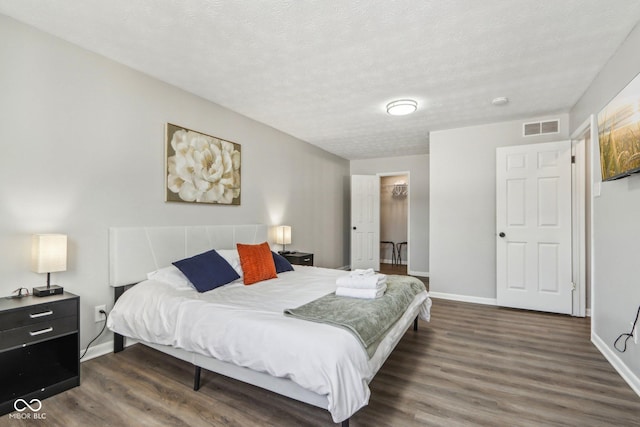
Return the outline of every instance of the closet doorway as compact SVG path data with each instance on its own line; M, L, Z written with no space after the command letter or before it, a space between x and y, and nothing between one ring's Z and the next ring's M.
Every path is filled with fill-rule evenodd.
M409 172L396 172L392 173L379 174L380 180L380 272L387 274L401 274L406 275L409 268L409 255L410 251L409 232L409 209L410 197Z

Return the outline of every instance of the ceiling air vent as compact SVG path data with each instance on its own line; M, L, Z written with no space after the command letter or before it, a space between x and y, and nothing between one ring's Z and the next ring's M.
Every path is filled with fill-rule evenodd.
M529 136L545 134L551 134L559 132L559 119L549 121L539 122L523 123L523 136Z

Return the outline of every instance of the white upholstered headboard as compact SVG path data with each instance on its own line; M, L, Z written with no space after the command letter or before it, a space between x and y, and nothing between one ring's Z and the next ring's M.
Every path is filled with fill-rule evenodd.
M113 227L109 229L109 285L114 286L121 286L136 283L146 279L146 274L159 268L169 266L172 262L213 249L236 249L236 243L250 244L263 242L268 240L268 226L260 224L250 225L214 225L192 226L136 227Z

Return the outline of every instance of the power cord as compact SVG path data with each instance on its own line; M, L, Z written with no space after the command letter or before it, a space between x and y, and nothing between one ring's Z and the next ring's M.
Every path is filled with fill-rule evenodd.
M103 326L101 330L96 337L91 340L85 349L85 350L81 356L80 357L80 361L85 356L91 344L99 338L105 330L109 314L104 310L100 310L99 313L104 314L105 318Z
M614 347L617 351L621 352L625 352L627 348L627 343L629 339L633 337L634 332L636 329L636 325L640 316L640 305L636 314L636 316L632 326L631 331L630 333L626 333L620 334L616 340L614 342ZM618 348L618 341L622 339L624 336L624 340L623 342L624 346L622 350Z

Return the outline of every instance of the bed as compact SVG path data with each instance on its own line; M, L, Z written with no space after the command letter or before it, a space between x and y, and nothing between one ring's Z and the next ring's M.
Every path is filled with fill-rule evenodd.
M335 282L345 271L295 265L295 270L279 274L277 278L246 286L239 280L206 293L199 293L187 287L177 287L156 278L147 279L147 273L159 270L175 261L213 249L232 249L237 243L254 244L268 241L268 227L260 224L247 225L146 227L118 227L109 229L110 282L117 300L109 316L108 326L114 333L114 351L122 351L126 337L193 364L195 368L194 389L199 388L200 373L203 368L277 393L328 410L335 422L348 426L349 417L368 403L370 393L368 385L412 322L417 328L417 317L429 320L430 298L425 290L417 294L400 317L377 343L370 356L353 334L342 328L285 316L283 310L297 307L335 291Z

